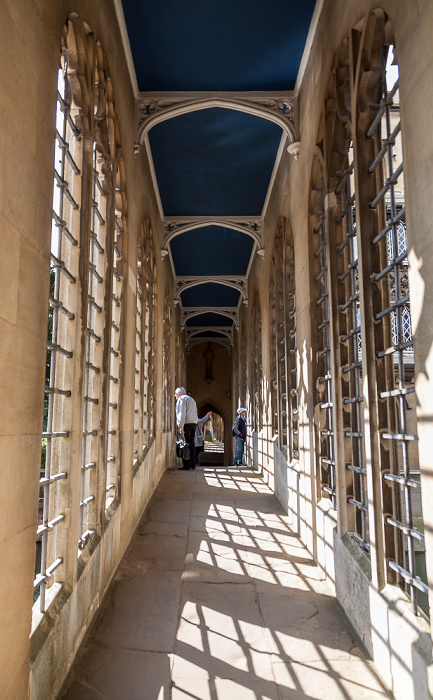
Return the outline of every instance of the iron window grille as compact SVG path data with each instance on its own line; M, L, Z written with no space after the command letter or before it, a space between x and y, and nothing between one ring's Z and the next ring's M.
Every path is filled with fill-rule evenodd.
M145 243L146 274L145 285L145 343L144 348L145 378L144 395L145 399L144 408L144 438L149 446L154 435L155 421L155 404L154 399L155 377L155 344L156 330L155 326L156 320L156 267L151 228L147 225Z
M285 282L283 268L283 253L282 226L279 225L274 246L273 271L271 286L272 344L272 390L271 394L272 410L272 423L274 433L278 435L280 448L287 444L288 438L287 374L286 361L286 319L285 296Z
M285 293L287 322L286 339L286 372L288 377L287 384L287 407L289 418L289 429L290 433L289 446L290 455L291 459L299 459L299 418L298 395L298 371L297 360L298 356L297 339L296 314L295 268L295 257L293 239L285 245L285 277L286 295Z
M135 377L134 382L134 429L133 456L135 464L139 463L141 459L140 446L140 438L142 431L142 377L143 371L142 367L143 357L144 328L143 309L143 287L144 283L143 276L143 247L141 239L138 244L137 255L136 301L135 365L134 370Z
M273 269L271 274L270 293L270 308L271 348L271 422L273 435L280 435L279 424L278 397L278 390L277 367L278 362L277 355L278 336L277 335L277 302L277 262L276 257L279 254L277 250L274 254Z
M333 372L331 358L330 306L328 293L328 237L324 201L323 181L321 181L316 194L319 200L317 211L317 224L313 230L316 241L315 246L315 303L315 322L316 342L315 346L316 364L315 368L316 382L316 407L318 411L317 423L318 455L320 462L321 486L322 491L329 495L334 508L336 508L336 488L334 438Z
M355 203L353 147L350 143L345 169L337 189L337 196L339 200L339 214L336 218L338 271L338 306L340 335L341 385L343 408L343 426L345 467L351 474L348 501L355 509L355 530L354 537L365 551L369 551L368 501L365 456L365 439L363 413L362 372L362 345L359 291L358 252Z
M414 404L414 369L411 325L410 320L410 295L407 273L407 246L405 220L403 167L399 106L398 77L388 91L386 81L390 74L384 76L379 110L366 135L375 143L375 156L368 170L377 181L377 195L370 203L370 208L377 213L380 229L372 239L373 258L376 263L373 280L382 303L375 306L374 315L377 331L376 359L384 367L379 376L379 424L383 485L384 491L391 490L391 497L384 493L384 502L392 505L392 512L385 513L385 529L389 534L387 540L387 559L391 581L397 574L397 580L409 592L414 613L418 615L418 593L427 595L428 587L416 572L416 553L425 550L421 506L417 446L416 422L409 413ZM392 58L392 48L388 53Z
M118 495L119 463L120 456L119 447L119 427L121 390L120 381L122 355L121 350L121 336L123 297L123 278L120 267L123 257L122 253L123 243L123 221L121 211L115 210L112 278L112 290L110 340L109 375L108 388L108 409L107 442L106 495L105 508L107 509Z
M172 320L169 289L167 290L165 298L164 309L163 334L163 390L164 394L167 398L173 395L174 389L172 382ZM172 430L172 418L171 401L166 399L164 415L163 429L168 432Z
M94 143L93 153L92 199L89 250L86 338L85 353L83 423L80 510L79 548L83 549L95 532L96 514L97 470L100 463L99 444L101 400L101 378L104 314L106 223L106 199L103 188L101 168L103 161Z
M260 305L257 293L256 292L253 302L253 334L252 341L253 345L252 349L253 365L253 426L256 431L260 431L262 427L262 409L263 405L262 398L262 356L261 333L261 312Z
M36 577L34 582L35 598L39 596L40 611L45 612L47 586L52 580L53 572L64 562L58 551L57 526L65 521L65 514L61 512L60 481L67 479L69 459L69 430L65 427L70 423L71 411L70 401L73 354L71 349L75 332L75 295L72 288L76 281L78 256L73 251L79 246L74 234L74 213L80 209L73 192L77 187L75 177L80 182L80 169L77 163L79 152L78 142L79 134L71 115L69 95L67 52L65 50L58 76L53 201L51 239L50 287L49 300L46 377L45 385L43 447L41 466L37 558L40 549L40 563L36 567Z

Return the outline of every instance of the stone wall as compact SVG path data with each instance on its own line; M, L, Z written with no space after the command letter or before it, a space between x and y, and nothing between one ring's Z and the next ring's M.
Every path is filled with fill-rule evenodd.
M134 353L126 350L135 345L137 244L141 223L147 218L153 231L155 250L160 248L157 208L148 165L142 153L134 155L134 98L113 3L89 3L82 0L53 2L26 0L22 3L6 0L0 8L0 39L2 63L0 125L0 228L3 253L0 262L0 383L4 400L0 409L1 451L0 486L3 504L0 510L0 556L4 573L0 583L0 698L49 698L58 691L131 538L138 521L164 470L174 460L173 435L161 433L161 356L155 356L155 428L152 443L138 465L133 453L134 393ZM57 74L60 58L61 40L71 12L79 24L82 20L104 50L114 91L114 103L127 185L128 223L124 253L123 402L121 424L120 502L107 513L98 514L98 533L77 559L77 511L64 503L66 537L58 537L63 563L52 576L56 582L47 586L47 612L42 616L35 605L32 631L32 605L38 502L48 303ZM79 504L80 435L71 431L68 439L78 447L72 449L67 479L63 481L73 495L70 504ZM157 255L156 272L161 289L172 288L171 270ZM154 344L161 346L163 305L157 305ZM80 427L82 404L75 404L76 425ZM74 380L77 387L83 384L77 365Z
M337 50L348 37L348 51L355 52L354 71L358 70L361 57L357 52L369 13L379 5L368 0L355 4L337 0L330 2L322 2L312 43L306 51L305 71L299 83L300 154L296 161L288 153L283 156L266 216L265 255L254 260L249 279L248 295L251 301L257 293L262 315L262 359L264 382L262 397L265 415L270 411L270 382L272 363L268 315L273 243L282 216L288 220L293 231L296 274L296 327L298 356L299 440L300 459L284 459L276 437L266 430L251 433L250 444L254 467L261 469L285 508L284 483L288 489L287 508L294 526L335 589L338 602L376 663L381 676L397 698L429 698L433 693L431 655L431 628L422 615L414 617L408 600L397 586L386 585L387 570L383 548L383 522L376 516L382 507L381 479L374 453L367 461L375 503L370 506L370 528L376 518L376 531L370 533L373 543L371 556L367 557L348 534L354 527L352 515L348 509L342 462L337 465L336 510L321 489L321 470L317 448L318 416L314 405L316 356L312 347L312 317L314 313L314 277L310 271L313 237L309 231L311 173L314 155L320 161L329 157L328 151L323 154L324 117L333 107L327 95L328 82ZM417 421L419 456L412 459L414 471L420 467L428 580L432 581L432 539L431 506L433 495L432 434L431 375L433 324L429 309L432 296L428 281L433 267L431 223L433 199L426 194L430 179L428 163L433 147L431 130L427 127L433 107L433 53L425 35L433 21L433 6L424 0L413 3L384 0L380 5L387 17L386 31L391 32L400 74L400 94L407 217L409 272L412 322L415 345L415 380L417 405L408 398L411 432ZM248 330L248 337L252 343L251 308L243 308L240 321ZM273 440L275 459L264 465L260 460L268 451L262 440ZM336 435L335 451L339 456L342 445ZM371 421L370 407L366 406L364 418ZM413 501L419 515L418 497L415 491ZM352 95L350 107L354 108L356 95ZM331 333L335 331L335 319L331 320ZM370 48L364 45L362 59ZM239 344L235 355L242 355ZM251 372L247 382L251 388Z

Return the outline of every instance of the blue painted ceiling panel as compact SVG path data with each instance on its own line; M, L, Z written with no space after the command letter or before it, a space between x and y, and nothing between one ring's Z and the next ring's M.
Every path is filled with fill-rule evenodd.
M282 134L281 128L274 123L249 114L221 108L212 108L186 114L157 124L148 135L163 209L165 216L260 216L264 203Z
M233 288L228 286L215 283L204 283L184 290L181 294L181 299L183 307L200 306L204 306L237 307L240 299L240 292Z
M194 0L122 0L123 7L139 89L143 91L222 91L291 90L294 86L316 0L221 0L217 2Z
M215 313L204 313L191 318L187 320L186 325L189 326L205 327L220 326L225 326L229 327L233 325L233 320L225 316Z
M294 88L316 0L220 0L213 2L200 0L121 0L139 92L221 92L272 91L284 94ZM156 190L160 197L164 217L261 217L281 139L281 128L271 122L243 112L214 107L184 114L158 124L149 131L149 140L156 177ZM246 275L254 248L253 239L230 229L207 226L178 236L170 244L175 276L202 276ZM185 306L237 306L240 294L224 286L207 284L182 292L181 303ZM215 314L207 313L190 320L187 324L211 328L217 325L232 326L232 320Z
M171 240L170 246L176 275L181 276L196 275L198 270L202 275L204 270L207 275L246 275L247 270L254 242L250 236L228 228L217 226L207 226L189 231Z

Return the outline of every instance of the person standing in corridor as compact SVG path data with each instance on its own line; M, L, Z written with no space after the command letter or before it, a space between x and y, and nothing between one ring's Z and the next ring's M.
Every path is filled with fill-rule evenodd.
M197 466L200 466L200 454L204 449L204 427L212 418L212 413L208 412L203 418L198 418L196 429L195 438L196 458L196 462Z
M179 387L175 390L176 404L176 419L179 436L185 440L188 444L190 449L189 459L182 459L183 465L181 469L187 470L196 468L196 454L194 441L197 422L198 421L197 408L195 400L187 394L184 387Z
M247 430L246 425L246 409L241 407L237 409L237 417L234 423L232 431L233 436L236 437L237 449L233 462L233 466L239 466L243 464L244 447L245 443Z

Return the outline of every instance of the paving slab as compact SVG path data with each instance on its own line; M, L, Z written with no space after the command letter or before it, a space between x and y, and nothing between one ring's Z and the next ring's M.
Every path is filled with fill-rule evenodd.
M63 697L66 700L163 700L170 697L171 669L171 658L166 654L100 647L90 643L86 649L86 653L80 661L73 683Z
M382 686L350 627L335 605L335 598L323 575L291 526L278 501L257 473L249 469L208 467L191 471L167 470L145 512L117 572L87 641L83 644L61 697L65 700L258 700L379 700L391 697Z

